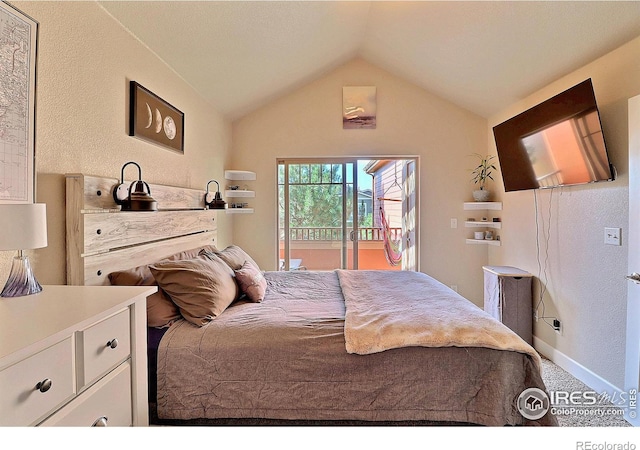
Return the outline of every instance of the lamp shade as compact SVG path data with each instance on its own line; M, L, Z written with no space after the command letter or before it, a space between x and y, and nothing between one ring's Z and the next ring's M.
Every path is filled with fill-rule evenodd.
M39 203L37 204L0 204L0 250L20 250L40 248L47 246L46 204Z

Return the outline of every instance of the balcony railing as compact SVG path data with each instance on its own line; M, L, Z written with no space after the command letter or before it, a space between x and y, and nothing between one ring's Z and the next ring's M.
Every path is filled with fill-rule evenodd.
M342 241L343 235L343 229L340 227L297 227L289 229L290 240L295 241ZM357 230L358 237L358 241L380 241L384 240L384 234L383 230L377 227L362 227ZM401 240L402 232L402 228L390 228L391 239L395 241ZM350 241L355 239L354 230L347 230ZM284 229L280 228L280 240L284 240Z

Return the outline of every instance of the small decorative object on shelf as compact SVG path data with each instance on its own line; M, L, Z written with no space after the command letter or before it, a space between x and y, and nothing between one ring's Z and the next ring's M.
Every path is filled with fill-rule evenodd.
M483 156L479 154L472 155L478 157L480 161L479 165L472 170L472 182L480 187L473 191L473 197L475 201L481 202L485 202L489 200L491 193L486 188L486 183L488 179L493 180L492 173L496 168L492 161L496 157L492 155Z

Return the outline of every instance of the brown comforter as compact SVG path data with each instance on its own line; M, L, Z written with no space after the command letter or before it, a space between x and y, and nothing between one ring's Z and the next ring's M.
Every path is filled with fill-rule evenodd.
M534 356L523 352L491 348L458 346L432 347L413 346L385 350L366 355L347 353L345 337L345 301L337 272L267 272L267 296L261 304L238 302L206 326L198 328L186 321L180 321L170 328L162 339L158 352L157 382L158 386L157 407L159 419L242 418L262 418L303 420L428 421L460 422L494 426L511 425L555 425L555 418L549 414L534 423L524 419L516 409L516 399L525 388L534 387L545 388ZM403 301L400 293L389 290L388 295Z

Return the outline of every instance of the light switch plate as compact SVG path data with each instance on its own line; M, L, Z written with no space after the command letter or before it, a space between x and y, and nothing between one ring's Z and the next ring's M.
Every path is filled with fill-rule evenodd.
M621 228L607 228L607 226L604 230L604 243L608 245L612 245L621 246Z

